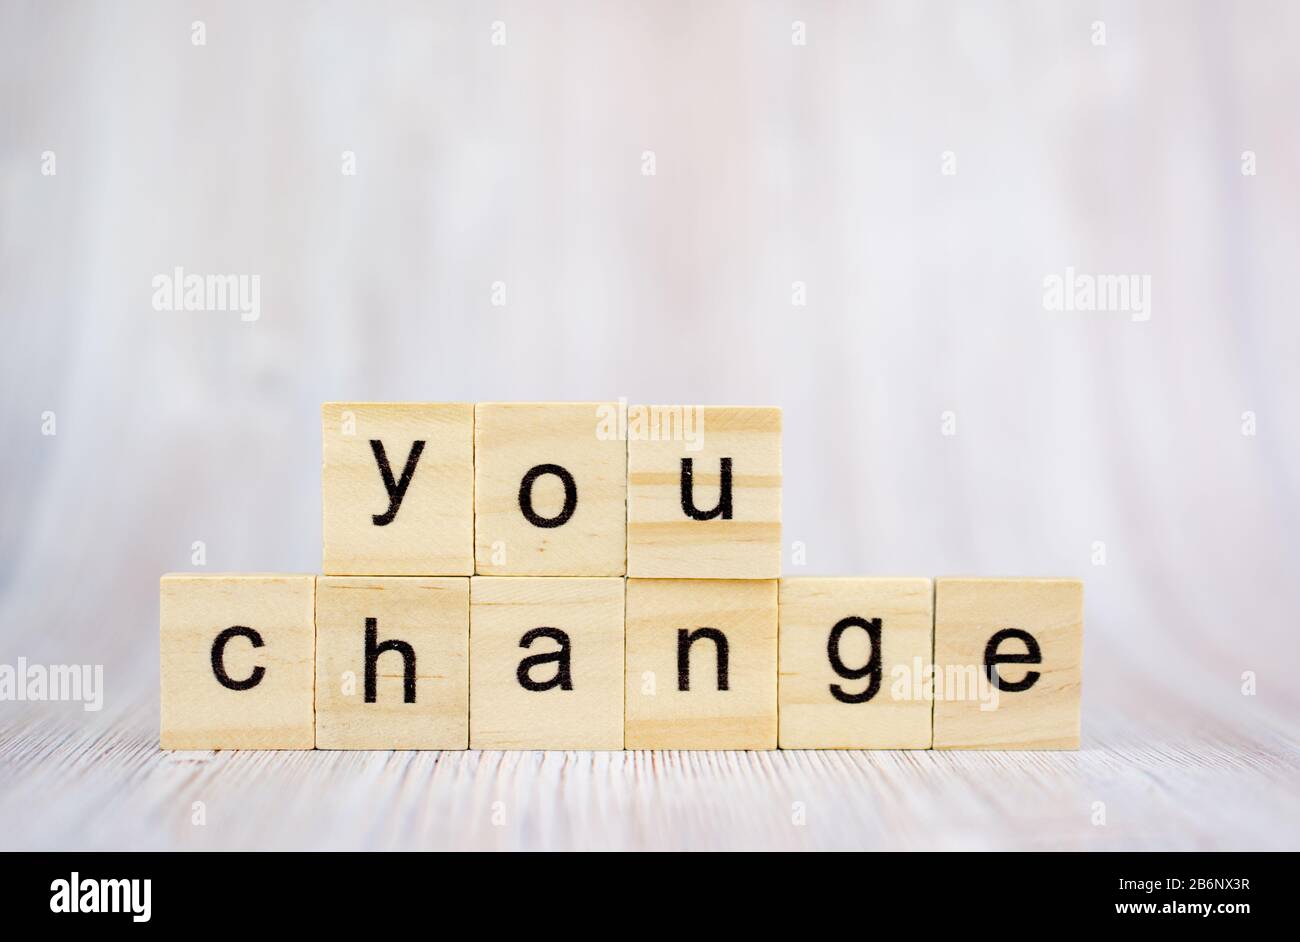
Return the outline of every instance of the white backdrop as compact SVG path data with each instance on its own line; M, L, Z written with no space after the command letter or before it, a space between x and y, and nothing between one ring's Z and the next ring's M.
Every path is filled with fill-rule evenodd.
M812 3L93 3L0 1L0 317L0 441L0 660L105 664L106 713L157 694L157 576L190 566L193 541L206 544L206 569L317 571L320 564L319 403L332 399L585 400L774 404L784 407L786 574L1044 574L1086 579L1085 740L1120 710L1189 734L1231 714L1295 743L1300 497L1297 271L1300 210L1300 6L1289 3ZM154 310L151 280L174 269L260 276L262 316ZM1045 311L1044 278L1077 272L1150 276L1150 314ZM1244 671L1257 673L1258 696L1241 696ZM806 547L806 566L789 565L795 540Z

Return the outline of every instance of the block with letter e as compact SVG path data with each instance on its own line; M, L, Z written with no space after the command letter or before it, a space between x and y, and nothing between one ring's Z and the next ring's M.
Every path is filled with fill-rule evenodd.
M1083 607L1082 582L1073 579L1009 578L942 578L935 581L935 668L934 749L1078 749L1080 737Z

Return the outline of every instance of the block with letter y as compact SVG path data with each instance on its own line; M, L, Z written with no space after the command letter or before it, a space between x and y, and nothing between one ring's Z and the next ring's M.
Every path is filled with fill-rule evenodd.
M471 575L473 567L473 405L462 403L326 403L322 409L323 455L323 571L329 575Z

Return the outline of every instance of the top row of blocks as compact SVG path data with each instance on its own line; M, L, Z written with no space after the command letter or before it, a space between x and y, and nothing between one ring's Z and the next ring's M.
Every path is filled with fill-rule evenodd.
M706 406L636 406L608 403L326 403L323 407L323 571L328 575L419 575L628 576L642 578L774 579L781 575L781 411L777 408Z

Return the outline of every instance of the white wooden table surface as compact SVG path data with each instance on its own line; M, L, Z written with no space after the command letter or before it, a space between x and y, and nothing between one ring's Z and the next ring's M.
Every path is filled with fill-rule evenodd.
M238 849L242 848L371 849L1295 849L1300 828L1300 757L1293 729L1260 719L1248 726L1197 714L1191 703L1176 707L1184 721L1168 725L1158 713L1088 715L1084 748L1077 753L877 752L851 751L548 753L415 752L163 753L157 749L156 705L143 701L131 710L88 723L69 710L64 719L9 719L0 730L0 845L7 849Z

